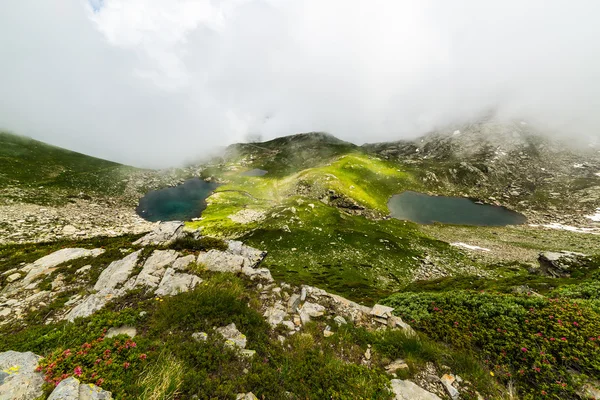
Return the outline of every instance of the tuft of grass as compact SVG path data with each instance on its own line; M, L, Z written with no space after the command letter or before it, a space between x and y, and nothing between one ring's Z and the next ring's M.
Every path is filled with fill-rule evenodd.
M146 368L143 372L139 379L138 384L141 390L141 398L149 400L169 400L178 398L184 378L184 365L166 350L163 350L158 356L157 361Z

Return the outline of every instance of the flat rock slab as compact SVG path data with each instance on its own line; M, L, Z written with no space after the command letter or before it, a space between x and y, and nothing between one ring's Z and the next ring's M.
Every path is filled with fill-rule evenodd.
M22 271L28 273L22 282L23 286L32 282L41 275L43 275L53 268L61 264L75 259L87 257L96 257L104 252L104 249L95 249L71 248L65 248L67 249L62 249L43 257L30 264L23 267Z
M42 396L43 375L39 372L35 372L40 357L30 352L23 353L11 351L0 353L0 400L28 400L37 398Z
M392 391L395 396L395 400L441 400L440 397L422 388L411 381L406 380L392 379L391 384Z
M156 295L161 296L169 295L170 296L176 295L194 289L202 280L195 275L181 273L177 273L174 268L168 268L165 272L159 285L155 292Z
M117 261L113 261L107 268L102 271L94 287L94 290L99 291L104 291L114 289L119 285L121 285L126 281L133 270L136 267L141 250L131 253L122 259Z

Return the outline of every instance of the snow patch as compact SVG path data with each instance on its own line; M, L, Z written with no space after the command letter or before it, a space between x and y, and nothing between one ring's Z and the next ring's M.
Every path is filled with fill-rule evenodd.
M453 135L459 135L461 133L460 130L455 130L453 133Z
M594 172L594 175L600 177L600 172L596 172L595 174Z
M600 222L600 208L597 208L596 211L596 213L592 215L586 216L586 218L591 219L591 220L596 222Z
M587 233L596 235L600 234L600 229L595 228L591 228L577 227L565 225L557 223L553 223L549 224L541 224L543 225L535 224L531 224L528 226L535 227L542 227L551 229L564 230L579 233Z
M467 249L471 250L488 251L488 252L491 251L490 249L478 246L472 245L467 244L462 242L454 242L456 243L451 243L451 246L464 248Z
M579 169L584 167L584 165L579 163L577 163L572 166L575 168L579 168Z

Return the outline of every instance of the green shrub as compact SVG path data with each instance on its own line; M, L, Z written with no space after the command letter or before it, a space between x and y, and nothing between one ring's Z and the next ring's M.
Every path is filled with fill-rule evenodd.
M85 342L76 348L58 349L40 360L37 370L44 374L45 388L49 392L63 380L73 376L84 382L93 383L112 392L122 398L136 394L135 381L142 364L146 362L147 355L141 352L135 341L123 335L111 338L105 338L103 334L94 340Z
M585 303L577 303L567 299L551 299L467 291L438 293L399 293L388 298L385 303L395 307L396 313L435 339L444 341L461 350L477 352L492 374L503 382L515 381L523 398L536 398L545 395L557 398L574 398L581 378L600 375L600 315Z
M228 246L224 240L218 238L208 237L203 237L196 239L190 235L188 235L174 241L173 243L169 245L169 248L180 251L184 250L195 251L207 251L213 249L223 251L227 250Z

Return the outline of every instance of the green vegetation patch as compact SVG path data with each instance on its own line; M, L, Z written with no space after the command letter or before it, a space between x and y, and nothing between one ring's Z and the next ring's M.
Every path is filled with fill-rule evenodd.
M547 396L558 399L576 398L575 392L586 377L597 377L600 372L600 314L586 302L566 299L550 299L532 296L521 296L460 290L440 293L397 293L383 302L396 308L394 312L434 339L442 341L468 353L478 354L481 360L488 365L492 373L503 383L516 382L519 393L525 400Z

